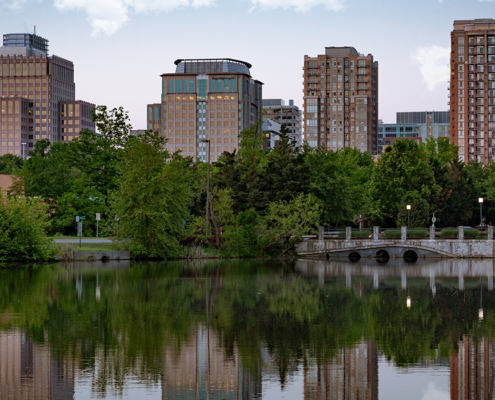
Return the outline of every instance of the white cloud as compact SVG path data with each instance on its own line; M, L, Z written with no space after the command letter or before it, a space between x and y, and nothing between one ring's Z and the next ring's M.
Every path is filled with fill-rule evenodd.
M430 381L425 391L423 391L423 396L422 400L450 400L450 396L448 392L443 392L437 389L434 383Z
M449 74L450 66L449 68L450 56L450 47L431 46L429 47L422 47L417 49L412 55L412 59L420 65L420 69L423 79L427 86L429 91L434 91L437 85L442 84L445 86L449 78Z
M304 12L309 11L312 7L323 5L328 9L332 11L342 11L345 7L344 0L249 0L253 5L250 11L258 8L263 10L281 8L286 9L293 8L297 11Z
M93 29L92 35L96 36L101 33L111 35L123 26L129 19L129 15L133 13L165 12L177 9L189 7L202 7L214 5L215 0L54 0L54 7L61 12L66 11L84 11Z
M15 11L16 11L22 8L22 7L26 1L27 0L0 0L0 10Z

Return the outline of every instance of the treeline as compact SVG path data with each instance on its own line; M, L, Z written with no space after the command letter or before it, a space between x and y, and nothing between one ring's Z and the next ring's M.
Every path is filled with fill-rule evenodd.
M77 139L67 143L49 143L46 139L37 142L27 162L8 154L0 158L0 173L14 173L18 178L10 195L41 198L47 207L48 234L76 235L75 216L85 216L84 236L94 236L96 228L95 213L101 213L100 234L116 238L138 257L174 258L180 255L183 246L209 246L222 256L285 255L304 234L316 233L318 225L333 228L358 225L361 214L366 226L394 227L407 224L407 204L411 205L410 226L419 227L427 226L434 212L439 227L480 224L478 197L484 197L483 215L487 224L495 220L495 166L472 162L465 164L458 160L457 148L446 141L430 140L419 145L409 140L398 140L375 162L370 154L349 148L337 152L303 146L297 148L283 127L277 146L270 152L262 150L264 135L258 123L240 134L240 150L232 153L225 152L210 168L209 195L206 190L208 164L167 151L165 138L150 130L139 137L131 136L129 120L122 108L110 110L100 105L92 115L100 135L84 130Z

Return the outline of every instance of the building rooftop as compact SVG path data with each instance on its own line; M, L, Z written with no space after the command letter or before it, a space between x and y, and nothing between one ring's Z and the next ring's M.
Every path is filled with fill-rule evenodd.
M3 47L13 47L28 48L40 51L48 55L48 50L49 46L48 44L48 40L42 37L35 34L21 33L9 33L3 35Z
M250 75L250 69L252 65L246 62L228 58L221 58L217 59L178 59L175 61L176 69L176 73L189 73L198 74L221 73L242 73Z

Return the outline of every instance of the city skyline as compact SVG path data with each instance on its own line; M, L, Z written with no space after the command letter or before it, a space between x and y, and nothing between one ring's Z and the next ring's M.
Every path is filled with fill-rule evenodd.
M380 63L379 118L388 123L393 122L396 112L433 110L444 111L448 110L447 84L451 29L454 19L490 18L494 1L429 2L404 4L390 3L367 3L360 1L317 0L310 2L257 0L232 2L203 0L150 3L112 2L100 1L97 9L88 1L78 2L78 9L71 0L59 0L54 3L40 3L25 0L12 3L0 2L1 20L4 33L31 32L36 24L38 34L50 39L50 54L61 55L74 62L78 78L78 97L111 107L123 106L128 111L134 128L141 129L146 126L146 113L142 105L161 95L156 80L176 58L206 58L225 57L243 60L253 65L252 74L264 84L264 98L293 98L296 105L302 108L302 68L305 54L318 54L325 46L351 46L371 52ZM217 29L199 28L204 21L221 21ZM249 31L249 44L238 39ZM352 21L356 28L351 31L345 28ZM278 64L284 68L273 68Z

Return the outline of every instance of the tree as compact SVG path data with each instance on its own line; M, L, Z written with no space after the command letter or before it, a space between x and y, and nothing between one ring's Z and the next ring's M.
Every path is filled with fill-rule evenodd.
M47 260L53 257L54 251L50 241L46 235L46 229L49 224L47 221L47 206L42 203L41 199L29 198L24 198L12 196L6 199L0 190L0 261L16 260L15 261L25 260L40 261Z
M6 154L0 157L0 174L11 175L15 174L21 170L24 163L23 159L17 156L10 154Z
M118 238L126 241L129 248L137 258L173 258L179 255L179 236L184 233L185 223L189 218L189 207L191 203L192 195L189 184L190 175L185 168L191 161L175 153L171 158L165 147L166 141L156 132L149 131L138 137L131 137L127 140L121 161L118 166L119 173L118 184L118 189L113 197L113 213L120 218L118 230Z
M411 226L423 226L428 223L429 215L433 212L441 212L444 205L442 199L442 188L436 183L434 174L430 164L429 155L424 144L420 145L411 140L402 139L394 142L393 146L387 147L377 163L371 175L368 194L369 208L369 217L373 223L384 226L407 225L408 221L407 204L413 206L410 214Z
M264 252L270 250L272 246L279 246L282 250L281 256L294 247L294 244L302 240L302 236L310 233L316 230L319 225L322 208L321 202L314 196L310 194L307 195L301 194L289 201L285 201L273 202L269 205L265 219L266 224Z
M374 164L370 153L363 153L356 149L348 148L335 152L321 148L313 149L305 146L304 161L309 172L309 192L322 201L323 206L322 219L322 224L332 225L349 224L360 214L364 214L366 209L366 189Z

